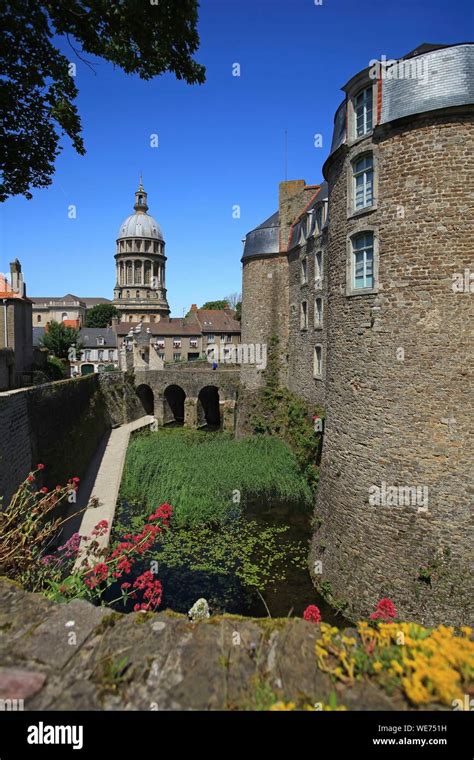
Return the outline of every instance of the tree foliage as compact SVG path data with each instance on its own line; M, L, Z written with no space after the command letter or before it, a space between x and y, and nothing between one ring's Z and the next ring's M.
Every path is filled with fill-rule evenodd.
M226 300L217 300L215 301L207 301L202 305L201 309L218 310L223 310L228 308L228 304Z
M40 344L49 350L51 354L59 359L64 359L66 360L70 358L70 348L75 346L76 355L81 354L82 345L79 340L79 331L74 328L66 326L62 323L52 321L45 332L41 339Z
M136 0L0 0L0 11L4 31L0 53L2 107L0 116L2 149L1 158L0 202L17 193L31 199L31 189L50 186L55 161L61 149L60 138L66 134L80 155L85 154L80 118L74 101L78 93L74 80L73 61L77 59L85 62L80 52L93 55L117 65L127 74L136 74L145 81L168 71L190 84L205 82L205 69L192 58L199 45L197 29L197 0L161 0L157 3ZM58 47L58 42L71 50L71 61Z
M112 318L120 316L120 312L111 304L98 304L87 311L85 321L85 327L94 328L106 328L111 322Z

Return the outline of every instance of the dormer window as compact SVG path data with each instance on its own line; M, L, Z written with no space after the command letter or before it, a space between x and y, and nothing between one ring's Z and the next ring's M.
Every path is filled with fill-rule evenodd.
M357 94L354 100L354 115L355 137L360 137L370 132L373 127L373 98L372 87L368 87Z
M99 345L103 346L105 343L105 341L103 337L98 337L97 340L97 345Z

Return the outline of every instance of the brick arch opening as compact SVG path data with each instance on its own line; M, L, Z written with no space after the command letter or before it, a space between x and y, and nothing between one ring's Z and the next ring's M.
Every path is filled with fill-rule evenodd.
M185 392L179 385L173 384L166 388L163 395L164 405L164 424L168 424L173 423L179 425L184 425L184 415L185 417L184 407L186 395Z
M204 386L199 393L197 404L197 421L198 427L202 427L206 426L217 430L220 426L221 420L220 421L219 390L216 386Z
M137 389L137 394L142 404L145 413L150 415L154 415L154 395L152 390L149 385L145 384L140 384Z

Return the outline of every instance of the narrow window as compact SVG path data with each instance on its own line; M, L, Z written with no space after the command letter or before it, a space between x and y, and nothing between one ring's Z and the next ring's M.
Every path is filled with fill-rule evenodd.
M372 125L373 121L372 116L373 111L372 98L372 86L360 92L355 98L354 102L355 122L355 136L358 137L368 133L372 130Z
M354 289L374 288L374 268L373 264L374 254L374 241L372 232L368 232L359 234L352 239L352 280Z
M369 154L353 162L353 191L354 205L355 209L360 209L372 206L373 202L373 157Z
M322 254L321 250L315 253L315 285L320 288L322 285L323 265Z
M318 345L319 346L315 346L314 353L314 378L321 378L323 369L322 364L322 347Z
M318 328L322 327L323 313L323 301L321 297L317 297L315 300L314 321L314 327Z
M308 327L308 313L307 302L302 300L301 304L300 325L301 330L306 330Z
M301 260L301 284L306 284L307 282L307 259L306 257Z
M323 209L321 205L317 207L316 214L316 230L318 234L322 231L323 223Z

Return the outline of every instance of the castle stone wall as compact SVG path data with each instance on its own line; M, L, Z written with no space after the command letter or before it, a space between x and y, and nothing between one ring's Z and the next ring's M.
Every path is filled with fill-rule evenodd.
M83 477L92 458L104 434L111 426L136 419L144 414L130 379L119 373L112 373L102 376L98 374L0 393L0 494L6 503L19 484L39 462L45 465L41 484L51 488L58 484L63 484L72 476Z
M246 345L251 344L269 345L273 335L277 338L281 357L281 384L287 384L287 360L289 303L288 260L286 256L278 256L255 258L244 262L243 271L242 327L241 342ZM256 389L264 383L264 370L249 364L242 364L241 377L243 385L249 389Z
M297 246L288 253L289 269L289 292L290 306L289 310L288 373L288 388L310 404L324 406L325 396L325 363L327 340L327 271L325 249L326 232L322 234L315 238L309 238L303 246ZM323 275L321 288L315 289L315 253L321 250L323 265ZM323 369L321 378L314 377L314 355L316 344L322 347ZM315 296L321 297L323 304L323 319L321 327L315 327ZM301 328L301 302L306 300L308 311L308 326L306 330ZM302 284L301 273L301 261L306 258L307 264L307 282Z
M377 208L368 214L347 218L348 164L360 145L338 149L327 165L331 219L328 244L329 290L329 318L326 395L326 428L316 514L321 523L313 541L311 560L323 560L323 573L315 582L325 582L335 600L347 603L349 615L366 615L383 595L393 599L401 617L414 617L423 624L472 622L472 604L469 565L471 553L470 512L474 492L469 448L472 426L468 411L472 392L472 293L452 291L453 276L473 268L474 202L471 189L474 166L474 130L470 116L439 112L377 129L365 146L376 150L378 166ZM376 294L346 296L346 265L348 234L373 229L379 244L379 286ZM416 506L403 505L403 497L377 505L370 503L370 488L387 486L424 488Z

